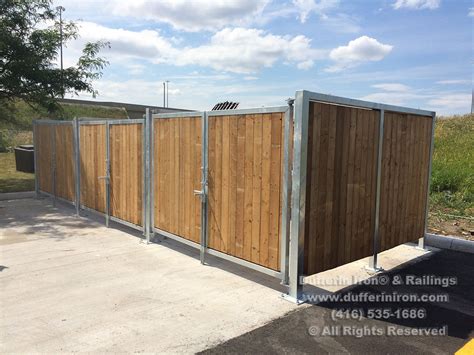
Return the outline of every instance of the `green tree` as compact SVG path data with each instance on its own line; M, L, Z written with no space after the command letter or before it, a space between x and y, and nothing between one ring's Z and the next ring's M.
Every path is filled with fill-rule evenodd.
M20 99L35 107L42 107L54 112L60 107L57 102L57 98L67 93L89 92L95 97L97 92L92 85L92 81L101 77L103 68L109 63L98 55L101 49L110 45L106 42L87 43L83 49L82 53L75 66L65 68L62 72L55 63L58 57L61 41L59 15L51 0L0 0L0 112L4 111L8 112L14 101ZM78 37L78 30L76 24L70 21L62 21L62 38L63 44Z

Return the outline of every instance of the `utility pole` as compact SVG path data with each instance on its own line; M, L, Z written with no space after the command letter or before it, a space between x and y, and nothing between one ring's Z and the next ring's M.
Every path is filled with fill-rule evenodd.
M62 21L62 13L66 10L63 6L59 6L55 8L59 11L60 23L60 65L61 73L60 71L61 81L61 88L62 86L61 95L63 99L64 97L64 90L63 71L63 40Z
M163 107L166 107L166 84L167 83L163 82Z
M166 88L166 107L169 107L169 80L166 80L166 85L167 83Z

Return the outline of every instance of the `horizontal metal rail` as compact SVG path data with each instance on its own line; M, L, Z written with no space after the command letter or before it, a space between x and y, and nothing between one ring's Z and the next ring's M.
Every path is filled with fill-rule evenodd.
M206 253L215 257L229 261L234 263L254 270L277 278L281 278L281 272L267 268L262 266L227 254L217 251L213 249L207 248ZM183 244L190 246L196 249L200 249L200 244L184 238L169 232L156 228L154 228L154 232Z
M255 114L276 113L281 112L285 112L288 108L288 106L276 106L274 107L267 107L246 109L207 111L184 112L178 113L173 113L153 114L153 119L179 118L194 117L201 117L203 112L206 112L208 117L225 116L236 115Z
M203 112L199 111L193 111L191 112L185 112L169 113L153 114L152 117L154 119L177 118L182 118L197 117L201 117Z
M35 119L34 121L33 119L33 124L37 124L40 125L44 124L45 125L64 125L71 124L71 125L75 122L71 120L60 120L42 119Z
M154 232L165 237L172 239L176 241L187 245L197 249L200 249L200 244L197 243L179 236L174 234L157 228L153 228Z
M39 190L38 191L39 195L43 195L49 198L55 199L53 198L55 198L60 201L64 203L71 204L69 205L75 206L75 202L68 200L64 198L58 196L54 196L54 194L49 193L45 191Z
M142 231L144 230L142 226L138 225L135 224L121 219L113 216L112 215L108 218L110 218L110 220L115 222L137 230Z
M225 116L234 115L255 114L274 113L281 112L285 112L288 108L288 106L277 106L275 107L266 107L246 109L229 110L213 111L207 111L207 113L208 117L215 116Z
M112 125L117 124L121 125L132 124L142 124L144 123L144 119L127 120L123 120L122 119L118 120L107 120L108 124Z
M322 102L330 104L342 105L360 108L364 108L369 109L403 113L425 116L434 116L436 112L424 110L392 105L378 103L354 99L347 98L336 96L319 93L310 92L310 91L303 90L304 95L311 101L315 101Z

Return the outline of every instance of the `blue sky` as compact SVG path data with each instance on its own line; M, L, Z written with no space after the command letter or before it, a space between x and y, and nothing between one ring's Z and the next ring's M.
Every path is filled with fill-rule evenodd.
M158 1L128 0L76 1L66 0L54 2L67 8L64 17L69 20L80 20L80 39L68 45L64 53L66 66L75 62L85 41L107 40L112 47L102 53L110 63L94 86L99 90L98 101L110 100L162 106L162 81L170 80L170 107L209 110L216 102L228 100L240 102L240 108L281 105L298 90L302 89L367 100L434 110L441 114L457 114L470 112L472 85L472 45L474 7L471 1L456 0L359 0L355 1L333 0L213 0L164 0Z

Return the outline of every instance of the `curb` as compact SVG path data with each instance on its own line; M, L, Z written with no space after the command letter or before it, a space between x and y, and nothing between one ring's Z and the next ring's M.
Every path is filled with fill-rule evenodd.
M21 199L34 198L35 196L35 192L33 191L28 191L26 192L18 192L4 193L0 193L0 201L13 200Z
M446 249L456 251L470 253L474 253L474 241L470 241L459 238L452 236L443 236L432 234L427 233L425 236L425 243L430 246L442 249Z

